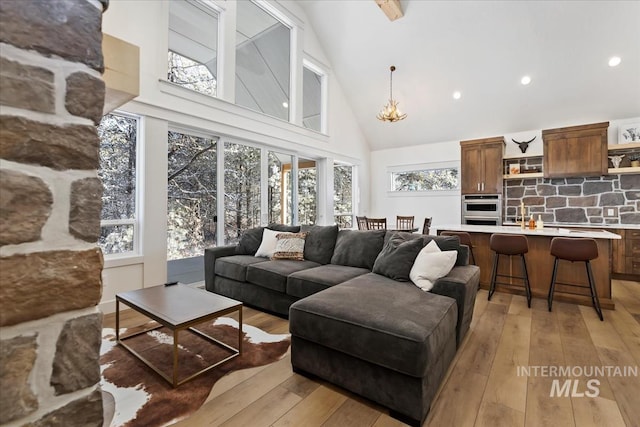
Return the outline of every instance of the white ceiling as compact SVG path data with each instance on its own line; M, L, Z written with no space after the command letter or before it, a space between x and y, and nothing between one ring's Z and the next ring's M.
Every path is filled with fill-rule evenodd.
M496 136L514 132L549 128L640 116L640 1L445 1L401 0L404 18L390 22L373 0L306 0L298 2L305 10L366 137L374 150L419 144ZM394 75L394 97L408 117L403 122L382 123L374 117L389 99L389 65L398 67ZM606 64L612 55L621 56L622 63L613 69ZM533 81L526 87L519 83L524 74L530 75ZM456 102L451 95L456 90L462 91L462 98Z

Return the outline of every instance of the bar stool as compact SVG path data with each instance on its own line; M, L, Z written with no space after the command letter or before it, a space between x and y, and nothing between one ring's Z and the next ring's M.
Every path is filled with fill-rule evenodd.
M586 286L556 282L556 279L559 260L565 260L573 262L585 262L592 302L595 309L601 321L604 321L603 316L595 286L595 282L590 264L590 260L598 258L598 250L596 240L588 238L574 238L554 237L551 242L550 249L551 255L555 257L553 270L548 297L548 308L551 312L554 291L556 283L566 286L571 286L581 288L586 288ZM567 292L571 294L584 296L584 294Z
M512 284L497 281L497 277L509 277L523 280L526 293L528 307L531 308L531 291L529 281L527 268L524 254L528 252L528 241L525 235L497 234L492 234L490 238L490 249L495 252L491 283L488 298L489 301L495 291L496 284L505 285L510 285ZM510 260L512 256L520 255L521 259L524 276L514 276L498 274L498 267L500 255L508 255Z
M446 236L458 236L461 244L465 245L469 247L471 264L475 265L476 264L474 255L473 251L473 247L470 234L468 232L450 231L442 231L439 235Z

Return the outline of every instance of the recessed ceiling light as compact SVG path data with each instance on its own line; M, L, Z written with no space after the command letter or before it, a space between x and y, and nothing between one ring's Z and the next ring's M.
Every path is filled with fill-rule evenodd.
M521 84L526 85L528 85L531 81L531 77L526 75L521 78Z
M608 64L610 67L614 67L619 65L621 62L621 58L617 56L614 56L609 59Z
M288 108L289 104L287 102L283 102L282 105L284 108Z
M457 100L461 98L461 92L459 91L455 91L453 94L453 98Z

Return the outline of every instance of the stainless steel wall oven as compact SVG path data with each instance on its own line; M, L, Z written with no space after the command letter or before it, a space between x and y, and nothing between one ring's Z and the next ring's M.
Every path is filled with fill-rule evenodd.
M502 196L498 194L471 194L462 196L462 212L461 214L462 224L477 225L502 225Z

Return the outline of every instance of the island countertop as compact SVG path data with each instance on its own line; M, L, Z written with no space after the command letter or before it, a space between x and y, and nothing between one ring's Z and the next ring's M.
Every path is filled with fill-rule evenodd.
M470 234L475 262L480 268L480 286L487 290L491 282L494 257L494 253L490 248L490 239L492 234L499 233L525 235L528 241L528 251L525 256L528 267L529 281L533 297L546 299L553 270L554 258L549 251L553 237L592 238L596 241L599 256L590 262L594 274L597 291L602 308L614 309L615 305L611 293L611 272L612 244L622 236L605 230L573 229L561 227L545 227L541 229L523 229L518 225L506 226L474 225L455 224L434 226L438 234L443 231L463 231ZM557 283L563 283L570 286L558 286L554 295L555 300L586 305L592 305L590 295L576 295L576 286L584 286L587 282L585 263L563 261L558 270ZM515 276L523 276L521 261L518 257L502 257L498 270L500 275ZM517 286L499 286L498 291L520 294L525 294L520 280L508 278L508 282Z
M453 231L463 231L471 233L493 233L514 234L555 237L583 237L599 239L608 239L612 240L621 239L620 235L604 230L585 230L571 229L563 227L545 227L541 229L536 229L522 228L518 225L508 226L474 225L459 224L451 225L447 225L435 226L436 231L448 230Z

